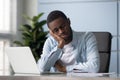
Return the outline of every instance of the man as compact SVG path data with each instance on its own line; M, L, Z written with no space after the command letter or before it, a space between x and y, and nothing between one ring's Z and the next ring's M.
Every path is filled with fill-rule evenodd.
M76 32L72 30L70 25L70 21L63 12L56 10L50 13L47 18L47 24L49 29L50 35L46 41L43 48L43 53L38 61L38 65L40 72L52 71L69 72L73 71L74 70L78 70L82 72L98 72L99 70L100 63L99 61L99 57L96 40L95 35L94 37L93 33L87 32Z

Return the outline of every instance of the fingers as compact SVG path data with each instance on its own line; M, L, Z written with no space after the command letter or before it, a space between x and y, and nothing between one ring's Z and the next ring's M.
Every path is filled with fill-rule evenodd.
M58 36L55 34L50 30L49 31L50 33L56 40Z
M49 30L50 34L59 42L61 39L58 35L54 34L51 30Z
M64 65L63 66L59 60L57 61L56 62L54 66L58 69L58 70L62 72L66 72L66 67Z
M57 60L54 66L58 69L60 69L64 66L60 63L59 59L58 62Z
M58 41L58 48L63 48L65 43L65 40L57 35L58 34L54 34L51 30L49 30L50 34L54 37L54 39Z
M60 61L58 61L60 60L56 61L55 65L58 66L60 66L61 68L62 65Z
M54 35L54 34L50 29L49 31L52 36Z

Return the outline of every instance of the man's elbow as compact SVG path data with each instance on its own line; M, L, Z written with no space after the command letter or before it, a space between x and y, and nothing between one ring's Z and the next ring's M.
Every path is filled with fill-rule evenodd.
M92 73L98 73L100 68L100 67L99 63L98 65L94 66L91 70Z
M94 73L98 73L100 68L100 64L98 63L93 65L88 69L88 72Z

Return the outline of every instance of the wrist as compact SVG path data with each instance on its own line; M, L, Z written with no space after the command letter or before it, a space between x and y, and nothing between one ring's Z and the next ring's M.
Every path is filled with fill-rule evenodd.
M64 47L62 45L58 45L58 48L62 49Z
M61 41L60 43L59 41L58 48L61 48L61 50L64 46L64 42Z
M62 72L66 72L66 67L64 66L62 70L64 71Z

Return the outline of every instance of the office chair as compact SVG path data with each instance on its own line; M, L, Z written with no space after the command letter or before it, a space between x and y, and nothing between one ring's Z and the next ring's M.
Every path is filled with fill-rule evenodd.
M98 46L98 50L100 55L100 68L99 72L101 73L105 73L109 72L110 59L111 53L111 45L112 37L111 33L107 32L93 32L96 37L97 42Z

